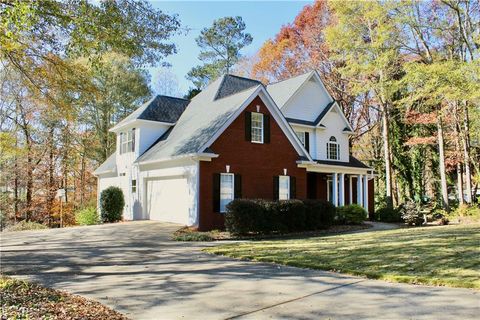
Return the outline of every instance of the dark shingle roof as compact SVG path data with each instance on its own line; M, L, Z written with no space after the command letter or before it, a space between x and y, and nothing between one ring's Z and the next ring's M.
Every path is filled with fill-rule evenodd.
M232 75L225 75L221 84L214 99L215 100L221 99L228 96L232 95L250 88L262 84L259 81Z
M335 101L332 101L324 108L320 114L314 121L310 121L292 118L286 118L286 120L290 123L302 124L312 126L317 126L333 106L335 103ZM324 125L320 125L320 127L324 127Z
M316 162L320 164L331 165L342 166L359 168L363 168L370 169L370 167L366 165L359 160L352 156L349 157L349 162L344 162L328 160L315 160Z
M178 98L166 96L158 95L148 105L145 109L137 118L138 119L149 120L163 122L172 123L176 122L186 108L190 101L185 99Z

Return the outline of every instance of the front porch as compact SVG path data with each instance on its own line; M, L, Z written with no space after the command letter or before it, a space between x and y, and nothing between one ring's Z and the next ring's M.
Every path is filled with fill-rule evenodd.
M374 208L374 182L372 174L357 174L341 172L307 172L307 199L321 199L328 200L336 206L342 206L352 204L357 204L363 207L368 213L370 219L373 218Z

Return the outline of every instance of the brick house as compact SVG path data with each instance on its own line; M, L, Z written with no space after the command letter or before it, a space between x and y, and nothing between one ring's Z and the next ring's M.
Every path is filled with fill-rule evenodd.
M126 204L123 215L125 220L147 219L180 223L206 230L223 227L225 206L235 198L293 199L328 199L337 206L354 203L364 206L369 213L373 213L373 170L350 155L349 138L353 131L339 106L326 90L316 70L293 78L266 86L255 80L229 75L220 77L191 100L160 96L150 100L111 129L117 136L117 150L94 172L98 179L98 193L110 186L118 186L123 190Z

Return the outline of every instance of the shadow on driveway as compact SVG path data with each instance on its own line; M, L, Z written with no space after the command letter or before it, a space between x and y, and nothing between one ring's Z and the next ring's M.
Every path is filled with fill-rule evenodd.
M96 226L9 233L1 233L1 268L3 273L25 277L52 287L95 299L135 319L164 319L195 318L199 319L258 318L313 319L325 318L340 319L454 319L475 319L480 310L479 293L470 290L394 284L341 275L333 273L243 261L201 253L201 249L214 243L175 242L170 240L172 233L181 226L172 224L147 221Z

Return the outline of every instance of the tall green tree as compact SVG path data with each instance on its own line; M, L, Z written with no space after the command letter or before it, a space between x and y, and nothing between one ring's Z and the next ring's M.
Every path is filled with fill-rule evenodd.
M392 193L392 170L390 134L390 114L398 88L396 80L401 72L400 53L396 44L402 35L395 24L391 19L390 9L393 4L388 1L331 1L329 4L338 22L326 28L326 40L329 47L334 52L332 59L339 65L344 65L338 69L343 77L350 79L350 87L353 94L357 95L366 94L372 97L373 105L379 110L382 126L383 153L385 185L387 203L391 205Z
M134 64L129 58L119 54L114 53L104 54L100 61L103 68L97 68L89 63L85 58L78 61L78 67L88 73L93 89L91 92L84 93L80 92L80 99L76 102L79 108L80 117L80 121L88 125L88 130L92 130L95 143L93 145L91 157L102 163L112 153L115 147L115 135L108 131L112 126L136 109L139 105L147 100L151 94L149 86L149 75L143 70L135 68Z
M251 35L245 32L246 26L241 17L225 17L214 21L212 26L208 28L204 28L196 39L196 43L200 47L201 51L198 57L203 64L195 67L190 70L187 75L187 79L191 80L198 89L202 88L207 85L210 81L225 73L229 73L234 65L238 62L241 57L240 51L244 47L250 44L253 39Z

